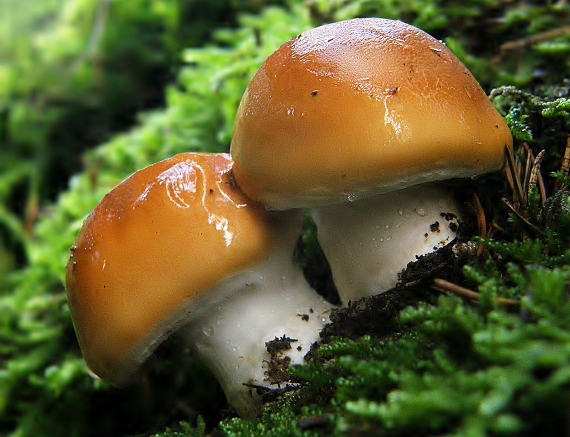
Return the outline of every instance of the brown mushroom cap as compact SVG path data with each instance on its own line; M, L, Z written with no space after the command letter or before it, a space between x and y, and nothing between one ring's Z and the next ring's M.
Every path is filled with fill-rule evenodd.
M499 169L503 165L505 147L513 144L509 129L473 76L443 43L411 25L389 19L363 18L328 24L305 32L285 43L264 62L251 81L242 99L236 118L231 148L236 181L247 195L276 209L325 205L391 191L420 183L460 177L468 177Z
M246 198L233 182L230 175L233 162L228 154L197 154L187 153L178 155L140 170L122 182L106 195L87 218L75 242L67 268L67 287L70 309L76 333L88 367L98 376L115 385L122 385L165 336L182 322L182 318L201 311L199 297L220 280L264 259L277 243L282 223L258 204Z

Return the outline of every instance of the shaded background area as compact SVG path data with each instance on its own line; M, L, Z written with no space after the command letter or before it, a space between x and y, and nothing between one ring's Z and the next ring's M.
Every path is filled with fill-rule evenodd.
M69 247L85 215L106 192L133 171L180 151L225 151L229 146L234 114L246 84L265 57L292 36L319 24L360 16L373 16L402 19L445 41L474 74L487 93L500 86L515 86L520 92L495 92L494 102L505 114L519 145L526 142L535 154L547 147L544 175L560 168L568 133L568 98L570 86L570 7L566 1L543 2L421 0L404 2L375 0L348 1L294 0L3 0L0 4L0 435L29 436L99 436L150 435L182 420L194 423L201 417L196 430L186 430L183 435L203 435L225 419L225 432L252 436L253 429L234 421L215 382L174 338L160 347L139 384L125 391L114 390L86 375L66 308L63 275ZM531 262L549 268L567 268L567 261L553 259L564 255L569 241L551 236L546 243L512 259L523 267ZM509 232L494 234L509 241L537 237L501 208L499 195L481 199L484 205ZM516 283L505 262L513 253L490 245L486 256L501 263L501 275L494 282ZM320 278L323 262L309 253L304 261L309 277ZM365 356L380 355L381 345L364 343L356 348ZM278 420L296 424L300 406L283 413ZM564 226L565 208L559 199L552 211ZM542 220L539 207L522 211L534 222ZM372 423L362 419L355 435L366 435ZM303 375L316 386L330 384L309 372ZM315 236L309 225L304 237L310 252ZM348 380L345 370L331 365L330 373ZM471 317L472 330L484 321ZM567 295L568 281L564 275L560 281ZM471 274L471 285L485 274ZM491 180L491 187L501 186L502 182ZM513 410L527 411L519 403ZM324 413L311 406L314 415ZM320 359L329 360L326 350ZM557 181L549 180L551 191ZM309 393L307 403L316 401ZM323 395L323 405L331 399Z
M5 0L0 7L2 27L0 46L0 198L7 207L0 216L4 231L0 240L14 252L15 259L5 261L21 265L26 261L15 235L29 232L41 205L54 199L59 191L66 188L70 176L82 168L82 152L107 140L115 133L126 129L136 121L139 112L165 105L165 85L174 82L182 62L181 53L183 48L203 45L209 40L215 28L235 26L238 11L258 11L263 5L255 2L243 2L238 6L228 1L138 1L119 2L108 0L67 1L63 0Z

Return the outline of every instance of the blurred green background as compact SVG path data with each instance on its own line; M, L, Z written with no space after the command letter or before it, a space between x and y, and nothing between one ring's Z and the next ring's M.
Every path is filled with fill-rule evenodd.
M567 259L570 228L567 173L559 172L569 131L570 47L570 7L566 1L436 0L274 0L0 0L0 436L77 436L172 435L409 435L530 435L545 424L546 405L532 419L527 412L552 401L555 426L565 425L570 405L570 329L565 322L570 278ZM419 328L395 346L381 345L374 336L358 340L341 338L323 348L316 363L297 372L319 390L284 400L254 423L233 419L216 384L174 338L157 351L156 365L148 373L146 383L120 392L90 378L85 372L67 311L63 281L68 249L86 215L104 194L129 174L153 162L183 151L228 151L234 114L249 79L267 56L290 37L316 25L361 16L402 19L443 40L470 69L511 125L518 147L525 141L533 155L546 148L543 170L548 198L539 198L531 185L519 214L544 232L536 233L500 203L500 196L509 198L508 184L492 185L506 191L481 201L493 212L498 230L490 240L473 240L486 246L484 258L470 261L464 271L465 284L487 294L487 307L448 298L406 315L399 323L398 333L413 320ZM420 351L412 338L449 341L447 334L460 331L476 357L466 354L465 362L446 363L449 357ZM533 331L524 320L491 303L501 293L516 298L538 296L540 310L528 303L534 328L541 316L550 331ZM443 365L458 380L448 379L448 384L463 384L464 400L484 392L488 403L445 404L445 382L432 380ZM536 357L529 368L509 368L513 356L493 362L493 347ZM488 350L476 349L476 339L515 331L519 337L495 343L486 338ZM404 350L430 364L414 369L410 361L394 360ZM302 427L301 416L322 417L325 425ZM531 379L512 381L505 376L515 371ZM392 359L394 368L378 368L378 362ZM427 377L418 382L402 369ZM529 153L519 151L521 166ZM318 378L326 368L330 379ZM499 391L493 381L508 388ZM548 381L549 387L532 385ZM442 317L452 311L455 318Z

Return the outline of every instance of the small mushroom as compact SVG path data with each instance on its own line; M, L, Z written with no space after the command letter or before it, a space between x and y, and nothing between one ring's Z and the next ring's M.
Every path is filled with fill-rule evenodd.
M512 137L506 124L472 75L444 44L422 31L401 21L373 18L362 18L329 24L302 33L284 44L265 61L251 81L242 99L236 118L231 147L236 181L248 196L265 204L269 209L310 208L318 229L319 241L329 261L335 283L344 302L384 291L396 285L400 271L418 256L430 252L455 238L460 210L448 187L441 184L443 180L472 177L500 169L503 164L505 147L512 147Z
M259 204L247 198L233 182L231 175L232 161L228 154L186 154L177 155L136 172L106 195L86 219L73 247L67 269L67 286L69 307L79 343L88 367L94 374L114 385L122 386L131 380L140 366L159 344L172 332L181 329L189 343L218 379L230 403L242 416L252 417L260 404L260 397L243 383L269 387L264 368L270 358L264 343L285 335L296 340L294 348L287 352L292 364L300 363L326 322L331 305L321 298L306 282L300 269L293 261L293 250L301 225L301 215L296 211L282 213L268 212ZM301 314L311 314L305 320Z

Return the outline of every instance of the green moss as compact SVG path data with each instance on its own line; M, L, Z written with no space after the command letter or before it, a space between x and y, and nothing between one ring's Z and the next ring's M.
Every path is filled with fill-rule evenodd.
M186 422L180 422L176 428L167 428L165 431L155 435L157 437L201 437L205 436L206 425L203 419L199 417L195 426L190 425Z
M565 426L569 406L570 350L570 303L570 205L568 172L562 165L570 127L568 33L534 43L530 36L562 27L570 13L560 2L550 4L485 1L297 1L283 7L269 6L259 14L243 14L235 27L215 30L207 45L183 51L184 66L164 96L165 108L139 115L137 127L115 136L83 156L86 169L74 177L52 205L41 203L41 217L33 227L24 221L22 211L14 213L12 199L22 194L28 206L38 205L27 184L36 166L2 150L0 185L0 247L23 252L0 270L0 433L14 436L117 435L198 436L220 433L233 436L430 435L557 435ZM139 168L182 151L226 151L229 145L234 115L243 90L261 62L283 42L303 30L328 21L367 15L401 18L444 39L473 72L490 94L493 102L504 115L516 139L514 158L522 190L519 194L506 179L495 176L474 181L468 197L476 191L484 206L489 232L479 237L473 212L467 207L465 240L483 245L481 255L465 254L461 271L449 275L456 283L479 293L478 304L431 290L429 281L422 284L421 300L400 312L383 296L355 303L349 315L341 312L333 318L338 330L313 352L312 362L292 370L303 382L300 388L268 403L262 416L254 422L233 418L205 370L173 342L157 351L159 365L147 374L149 383L120 392L90 378L85 372L69 318L63 286L67 250L87 213L114 185ZM44 137L53 116L13 104L13 130L31 144L34 136ZM314 233L308 221L299 254L308 276L322 292L330 280L316 249ZM166 28L178 27L173 8L158 2L143 2L156 16L137 2L121 4L125 15L148 25L157 15ZM69 86L89 103L100 97L78 89L93 90L94 67L87 63L74 71L74 79L53 89ZM544 191L525 176L525 167L544 149L540 172ZM158 47L169 47L168 55L140 49L141 56L151 63L164 56L178 57L177 43L167 38ZM72 39L44 59L45 64L77 52L78 41ZM77 32L70 23L85 20L82 2L77 3L78 12L68 11L61 32ZM128 40L116 24L109 33L109 48ZM381 322L371 323L373 306L386 309ZM440 265L439 276L458 266L452 262ZM522 41L514 50L501 50L502 43ZM517 299L519 307L500 304L499 298ZM0 81L16 79L0 67ZM187 368L197 369L195 376L184 375ZM114 90L125 78L112 82Z

